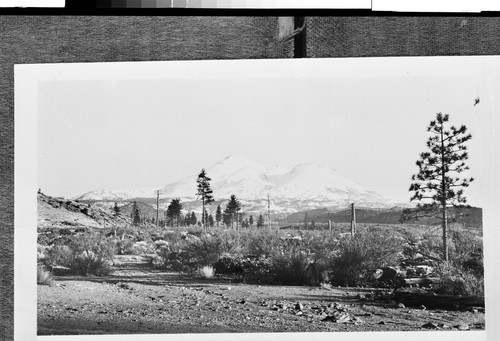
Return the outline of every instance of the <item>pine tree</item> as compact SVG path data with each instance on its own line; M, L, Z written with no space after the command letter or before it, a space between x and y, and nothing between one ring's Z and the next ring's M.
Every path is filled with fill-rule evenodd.
M114 204L113 210L115 218L116 217L120 214L120 209L116 202Z
M171 226L173 227L174 223L174 219L177 223L177 226L179 226L179 220L181 216L182 212L182 205L179 198L175 198L177 199L172 199L168 207L167 208L167 217L169 217L171 222Z
M448 240L448 211L450 207L462 207L467 202L463 191L475 179L459 177L459 174L469 169L465 162L468 158L467 148L464 144L473 137L468 133L465 124L458 128L452 126L448 128L449 115L438 113L435 120L431 121L427 129L431 135L427 141L427 151L420 154L420 159L415 162L420 171L412 176L412 181L409 191L414 193L410 200L418 203L415 210L405 210L403 214L403 221L413 214L413 218L418 219L419 215L424 216L432 215L438 212L440 217L442 227L443 253L443 259L447 262L449 261Z
M226 207L222 215L222 220L225 226L228 227L232 227L232 214L228 211L227 206Z
M203 212L205 212L205 205L209 205L210 203L214 202L213 193L212 188L211 190L210 183L211 179L206 175L205 169L202 169L197 179L197 194L202 201L202 226L205 230L205 222L206 218Z
M195 211L192 211L190 219L190 224L192 225L196 225L197 223L197 218L195 213L193 212Z
M219 226L219 224L222 220L222 213L220 205L217 206L215 221L216 219L217 225L218 228Z
M134 226L139 226L141 222L141 214L136 201L134 201L132 208L131 216L132 222Z
M187 213L184 218L184 225L189 226L191 225L191 214Z
M226 211L230 216L231 222L231 226L233 226L233 222L237 221L236 222L236 230L238 227L238 219L239 212L241 208L241 204L235 195L231 195L231 196L226 206Z
M252 215L249 216L249 220L248 223L249 221L249 226L253 226L254 220Z
M208 219L208 225L211 227L213 227L215 222L214 223L214 219L212 215L213 214L209 214Z
M260 214L257 221L257 226L258 228L262 228L264 225L264 219L262 215L263 214Z

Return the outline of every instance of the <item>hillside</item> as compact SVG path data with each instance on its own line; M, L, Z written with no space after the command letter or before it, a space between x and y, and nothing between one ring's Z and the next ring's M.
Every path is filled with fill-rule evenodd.
M127 223L128 219L125 215L119 215L115 217L110 210L103 209L87 203L83 203L76 201L59 198L55 198L39 193L37 197L38 207L38 212L37 216L38 222L38 228L49 228L53 227L60 228L101 228L123 224Z

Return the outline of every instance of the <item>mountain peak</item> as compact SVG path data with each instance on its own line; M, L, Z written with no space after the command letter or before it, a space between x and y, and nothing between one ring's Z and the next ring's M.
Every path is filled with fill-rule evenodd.
M208 176L212 179L211 183L214 195L217 200L228 198L232 194L236 194L241 201L252 206L250 210L257 211L261 209L262 200L270 193L274 204L276 211L291 212L305 208L333 207L347 205L346 203L355 202L367 207L386 207L391 201L364 187L329 166L312 163L302 163L289 170L277 165L271 166L263 165L236 154L229 154L223 159L206 169ZM166 198L173 198L178 197L187 202L195 200L197 174L190 174L178 181L167 184L162 190L162 195ZM154 197L155 193L140 193L146 198ZM119 193L115 196L131 197L131 194ZM110 197L112 196L102 193L96 197ZM134 197L138 197L138 193L134 193Z

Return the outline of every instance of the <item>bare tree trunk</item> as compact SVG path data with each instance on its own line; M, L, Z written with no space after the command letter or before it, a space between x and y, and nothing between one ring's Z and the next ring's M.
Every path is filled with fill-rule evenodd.
M270 210L270 197L268 192L268 229L271 230L271 225Z
M356 222L355 207L353 202L351 205L351 236L354 236L356 232Z
M158 226L159 214L159 190L157 190L157 203L156 218L156 226L158 229L159 224Z
M446 175L444 163L445 161L444 149L444 145L443 126L441 125L440 133L441 143L441 192L442 197L441 199L442 211L442 215L443 249L443 257L446 263L449 261L448 238L448 226L447 222L446 199L446 184L445 177Z
M205 201L203 197L202 200L202 230L205 231Z
M442 216L443 236L443 253L445 262L449 262L449 256L448 237L448 231L447 214L446 205L444 205L443 208Z

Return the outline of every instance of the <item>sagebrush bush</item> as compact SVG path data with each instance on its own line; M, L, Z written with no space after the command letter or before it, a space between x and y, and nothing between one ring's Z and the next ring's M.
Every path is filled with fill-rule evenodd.
M271 258L271 272L273 276L273 280L276 284L297 285L311 284L310 279L307 275L307 272L310 261L308 257L303 253L299 252L297 253L287 253L280 255L276 255Z
M40 260L50 269L52 269L57 266L70 267L73 261L74 256L74 252L70 246L62 244L53 244L45 249L45 257Z
M159 267L165 269L170 269L178 271L184 271L186 267L190 267L191 263L190 262L189 257L184 250L186 246L187 242L179 238L174 242L169 242L165 240L159 240L155 242L155 252L158 258L158 260L154 263Z
M217 260L214 264L214 268L217 274L241 274L244 272L244 268L243 261L240 257L236 257L231 255L224 255Z
M343 286L355 286L363 284L363 278L366 272L381 267L398 265L401 259L403 240L394 236L388 231L384 231L379 233L371 233L365 232L356 234L354 237L345 237L340 240L338 255L333 261L332 284Z
M44 264L51 269L58 267L64 267L69 269L69 272L85 276L89 274L93 274L99 276L109 274L112 270L112 262L115 251L115 246L112 240L99 233L86 233L73 236L70 236L47 249L47 256L44 260Z
M152 253L154 250L154 244L143 241L145 240L134 243L131 248L131 250L132 254L137 255L144 255Z
M201 238L192 240L188 240L185 247L185 251L189 257L190 260L196 264L201 266L208 265L212 265L221 257L226 254L233 255L240 255L242 250L239 234L234 231L221 231L220 233L216 233L213 235L206 234L201 236Z
M116 254L121 255L129 255L134 254L133 251L134 242L132 239L126 238L124 239L120 239L116 240L115 244Z
M438 267L437 271L443 283L434 291L439 294L450 295L475 296L484 296L484 279L475 275L475 274L460 267L455 266L450 263L443 263Z
M269 257L280 253L282 244L282 241L277 233L273 233L265 230L250 231L245 237L245 244L248 254L259 256L264 256Z

